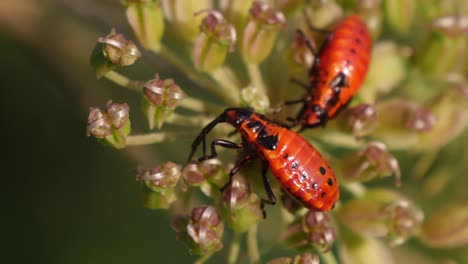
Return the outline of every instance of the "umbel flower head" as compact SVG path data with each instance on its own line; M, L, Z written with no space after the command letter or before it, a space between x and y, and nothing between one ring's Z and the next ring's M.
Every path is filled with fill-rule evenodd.
M466 189L468 177L463 177L468 167L467 129L468 117L468 4L463 1L378 0L356 1L306 1L290 0L266 1L203 0L199 1L165 0L125 0L125 16L134 36L119 29L98 39L90 60L97 77L103 77L136 94L142 105L131 106L134 129L130 130L130 103L108 103L105 109L90 108L86 133L109 146L120 149L153 144L140 153L155 153L154 165L139 170L137 177L144 205L150 209L165 210L171 217L175 236L187 245L189 252L199 255L198 264L213 258L213 263L407 263L419 264L418 259L466 263ZM324 158L340 184L320 179L326 188L339 186L341 196L334 209L324 212L307 210L293 196L321 199L316 195L298 195L309 191L301 184L302 178L287 174L286 165L293 170L314 167ZM297 126L303 105L317 117L325 116L330 105L344 105L324 125L301 130ZM359 47L363 44L358 27L351 25L339 34L343 39L332 38L336 25L352 16L368 28L372 39L372 50L364 54ZM219 115L226 107L256 112L261 122L238 113L228 117ZM274 123L285 128L288 134L274 133L262 121ZM306 155L301 152L307 140L321 155ZM324 167L307 176L312 181L323 176L328 169ZM346 66L336 75L327 67L333 64ZM359 88L354 81L356 70L362 74L363 84ZM362 68L359 59L369 56L370 66ZM122 71L122 67L131 67L143 72ZM137 80L125 75L152 76ZM331 50L330 60L324 56L324 50ZM278 249L270 259L264 255ZM274 155L286 149L288 155ZM223 124L231 120L235 128ZM132 67L144 61L145 67ZM147 65L156 71L147 73ZM394 175L397 183L386 177ZM392 245L403 249L391 250ZM349 97L349 90L357 90Z

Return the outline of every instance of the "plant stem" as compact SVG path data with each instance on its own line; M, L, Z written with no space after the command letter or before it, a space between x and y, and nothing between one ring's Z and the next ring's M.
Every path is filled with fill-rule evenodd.
M331 264L338 264L338 262L332 251L327 251L329 252L324 253L321 255L324 261L324 263Z
M258 225L254 225L248 230L247 237L247 243L248 253L250 261L250 263L260 263L260 256L257 241L257 239Z
M205 115L191 116L181 115L173 112L170 118L166 120L167 123L176 124L184 126L188 126L201 127L210 122L211 118L204 116Z
M104 77L120 86L136 92L141 92L142 88L138 83L115 71L109 71Z
M127 137L127 146L134 146L145 145L149 144L158 143L168 140L173 140L177 137L175 133L161 132L154 132L156 133L151 133L139 135L131 135Z
M246 62L246 65L251 85L255 87L259 93L260 96L263 97L267 98L267 94L266 87L261 74L260 69L258 64L247 64Z
M212 253L203 255L198 259L193 263L195 264L202 264L206 262L212 255Z
M237 100L235 100L236 94L232 95L233 94L228 94L216 84L210 80L205 77L202 73L198 72L195 68L188 65L179 58L168 48L164 45L162 45L160 51L155 53L160 55L171 64L175 65L180 70L186 74L188 78L189 78L201 86L205 88L215 95L228 105L237 105Z
M236 233L234 236L232 243L231 242L228 258L228 263L231 264L235 264L237 261L240 249L240 243L241 235Z

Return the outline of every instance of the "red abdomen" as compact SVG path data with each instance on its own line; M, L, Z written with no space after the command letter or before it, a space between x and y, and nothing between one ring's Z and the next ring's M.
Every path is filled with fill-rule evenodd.
M328 163L312 145L298 134L290 130L282 129L278 134L278 148L274 150L261 149L265 158L269 163L270 169L282 186L284 190L309 209L325 211L332 209L339 197L339 187L337 179L334 173Z
M327 120L333 118L341 108L347 105L352 98L358 91L366 76L370 61L372 41L370 34L366 26L358 16L353 15L340 22L334 29L319 51L317 60L310 71L310 79L311 89L307 99L308 103L301 112L298 117L300 123L305 127L312 127L325 124Z

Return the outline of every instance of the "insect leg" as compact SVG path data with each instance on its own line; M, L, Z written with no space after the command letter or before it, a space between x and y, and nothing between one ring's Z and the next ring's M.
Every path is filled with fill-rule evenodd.
M234 166L231 170L229 176L229 180L221 189L221 191L223 191L229 186L232 184L232 179L235 174L243 167L250 162L255 158L255 156L249 155L248 155L243 158L237 161Z
M225 148L236 149L242 148L243 146L242 144L238 144L227 140L221 139L216 139L212 141L211 146L211 155L209 156L204 156L199 159L200 161L202 160L211 159L217 157L217 154L215 146L220 146Z
M207 125L206 125L197 137L193 142L191 148L191 153L189 154L188 161L189 162L191 161L200 143L202 143L203 151L203 157L206 157L206 135L219 123L226 122L227 117L225 112L221 114Z
M276 198L272 190L267 177L268 165L269 165L268 162L264 161L262 164L262 176L264 187L268 197L268 199L261 199L262 201L262 203L266 203L272 205L274 205L276 202Z

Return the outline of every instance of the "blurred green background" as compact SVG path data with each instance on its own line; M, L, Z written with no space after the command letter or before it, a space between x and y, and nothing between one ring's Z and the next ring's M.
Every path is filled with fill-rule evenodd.
M124 20L124 8L116 1L51 1L7 0L0 2L0 44L2 63L0 64L2 101L1 105L4 123L2 130L4 161L3 179L7 180L2 192L6 206L2 214L3 240L2 263L144 263L187 262L192 259L182 243L176 241L175 234L170 227L167 212L145 210L139 198L139 187L134 178L138 164L132 160L135 155L142 155L137 147L131 153L104 147L85 135L88 106L103 106L108 99L122 100L130 95L104 80L97 80L88 64L89 54L97 38L108 33L112 25L124 31L129 29ZM139 67L148 67L148 78L155 70L142 62Z

